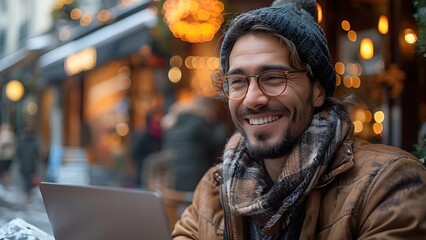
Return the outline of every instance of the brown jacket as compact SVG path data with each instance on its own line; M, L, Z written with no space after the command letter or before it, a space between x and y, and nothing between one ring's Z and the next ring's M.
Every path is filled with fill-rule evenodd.
M353 145L351 141L346 141L336 153L329 171L325 174L316 188L307 199L307 207L300 239L422 239L426 239L426 171L417 158L410 154L397 148L385 145L371 144L365 141L356 139ZM196 189L192 205L185 210L181 218L176 224L172 235L173 239L223 239L224 225L224 211L227 215L226 220L230 219L227 229L228 235L225 239L245 239L242 219L232 214L221 206L219 186L221 165L217 165L207 172Z

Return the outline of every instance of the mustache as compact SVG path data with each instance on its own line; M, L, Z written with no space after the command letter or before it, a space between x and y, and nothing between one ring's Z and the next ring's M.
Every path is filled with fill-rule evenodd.
M239 115L240 118L244 118L248 116L249 115L266 113L275 113L283 115L289 115L290 113L290 109L284 106L274 107L265 105L260 108L256 109L245 108L240 111L238 115Z

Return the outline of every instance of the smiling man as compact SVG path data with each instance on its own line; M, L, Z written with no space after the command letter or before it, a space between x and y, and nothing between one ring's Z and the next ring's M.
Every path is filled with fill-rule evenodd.
M307 70L294 70L289 62L289 50L283 47L279 38L263 32L246 33L236 41L229 57L230 67L226 79L231 96L235 90L235 85L240 84L245 91L241 91L239 98L229 101L229 107L232 118L236 126L247 140L249 153L252 157L265 158L273 158L282 156L292 149L292 146L310 123L315 107L319 107L323 104L325 96L324 89L316 82L310 81ZM280 80L272 85L270 94L268 85L272 77ZM233 78L240 79L243 83L230 82ZM275 98L267 95L277 95ZM261 89L265 89L266 93Z
M270 7L253 10L242 14L231 22L224 36L220 52L222 73L213 79L214 83L222 92L237 130L226 145L221 163L208 171L195 189L193 203L184 211L171 236L175 239L422 239L426 234L426 185L426 172L419 160L412 155L396 147L368 143L353 136L353 125L343 101L333 98L335 87L335 75L324 34L316 21L316 2L311 0L277 1Z

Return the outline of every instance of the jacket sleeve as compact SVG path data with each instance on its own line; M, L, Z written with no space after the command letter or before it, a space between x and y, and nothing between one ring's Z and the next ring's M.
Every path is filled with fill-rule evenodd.
M365 210L361 215L360 232L359 239L425 239L426 233L426 170L417 159L405 157L389 162L382 167L372 179L371 187L367 193L365 205Z
M219 190L220 183L217 182L214 177L214 173L217 172L218 166L211 168L203 177L195 190L192 204L185 209L180 218L175 225L172 234L172 239L205 239L207 240L222 239L223 233L223 212L220 201Z

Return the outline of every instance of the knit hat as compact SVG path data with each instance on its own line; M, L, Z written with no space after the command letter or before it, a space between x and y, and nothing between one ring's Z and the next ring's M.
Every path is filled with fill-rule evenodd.
M229 71L229 57L233 47L238 38L250 31L251 27L258 24L266 25L273 29L278 33L293 42L302 61L310 66L315 79L319 80L320 83L324 88L328 97L334 95L336 78L324 32L317 23L317 5L315 0L277 0L273 2L272 6L249 11L240 15L230 23L224 36L220 51L221 65L223 72Z

